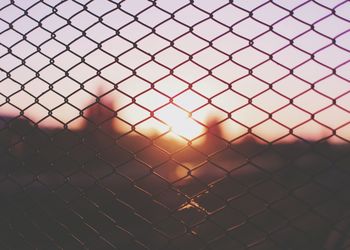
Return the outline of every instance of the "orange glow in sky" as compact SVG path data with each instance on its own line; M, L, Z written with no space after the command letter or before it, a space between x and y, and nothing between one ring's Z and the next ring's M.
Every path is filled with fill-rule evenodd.
M37 4L24 15L24 11L28 6L25 1L15 1L18 7L1 11L0 40L0 116L26 116L43 127L61 127L65 124L72 129L79 129L84 121L79 112L95 102L97 90L101 88L110 102L110 108L117 111L117 118L123 121L122 131L127 132L133 125L138 132L146 134L170 131L176 136L192 139L204 133L206 122L213 118L217 120L226 140L230 141L250 132L267 141L273 141L289 137L316 140L331 136L333 141L350 140L350 36L349 5L342 1L294 1L206 1L196 0L192 2L159 0L155 2L145 1L137 5L135 1L125 0L119 5L111 2L87 3L87 10L74 1L65 1L50 7L50 1Z
M159 111L154 115L166 123L170 127L170 131L175 134L190 140L193 139L203 133L204 127L198 123L194 121L190 116L189 118L189 113L178 108L171 104ZM183 103L186 104L188 103Z

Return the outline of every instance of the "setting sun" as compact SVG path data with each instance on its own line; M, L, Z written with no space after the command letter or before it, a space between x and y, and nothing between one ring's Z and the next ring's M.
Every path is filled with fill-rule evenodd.
M181 249L186 250L209 249L348 249L350 240L350 156L350 0L251 0L95 0L0 0L0 198L0 249Z
M189 140L193 139L200 135L204 132L204 127L195 121L190 117L190 113L180 109L172 104L171 104L156 112L155 115L158 118L169 126L171 132L179 136L184 137Z

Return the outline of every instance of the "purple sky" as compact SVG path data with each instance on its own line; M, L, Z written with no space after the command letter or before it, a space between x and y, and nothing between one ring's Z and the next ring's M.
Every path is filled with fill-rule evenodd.
M252 132L268 140L275 140L288 134L293 128L293 134L308 139L316 139L330 135L334 129L338 136L350 140L350 2L334 0L304 1L245 1L202 0L198 1L171 0L155 1L137 0L115 1L100 0L56 1L15 0L13 4L5 0L1 0L0 8L0 115L18 115L24 109L24 115L43 126L62 126L59 120L73 128L80 125L79 110L94 102L97 88L110 93L105 97L114 101L113 108L118 110L118 117L143 132L150 128L161 130L165 123L174 128L175 133L182 134L181 130L194 130L191 134L184 135L190 138L201 132L203 128L200 124L213 115L222 122L226 138L230 140L253 128ZM178 117L187 127L174 124L172 113L180 113ZM190 114L192 119L183 118Z

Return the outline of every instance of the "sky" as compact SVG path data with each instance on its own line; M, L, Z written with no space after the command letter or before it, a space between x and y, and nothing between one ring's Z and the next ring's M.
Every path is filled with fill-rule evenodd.
M160 132L170 128L176 134L191 139L205 132L206 121L215 119L223 130L225 139L233 140L249 131L268 141L289 140L298 137L309 140L316 140L330 136L335 143L350 139L350 1L322 0L315 1L295 0L255 1L201 0L156 1L138 0L115 1L101 0L90 1L26 0L15 0L13 4L6 0L0 2L0 116L16 116L22 114L44 127L61 127L65 124L72 129L80 128L83 122L80 111L95 102L97 93L102 93L110 108L117 111L117 117L123 124L124 133L133 128L142 133L152 130Z

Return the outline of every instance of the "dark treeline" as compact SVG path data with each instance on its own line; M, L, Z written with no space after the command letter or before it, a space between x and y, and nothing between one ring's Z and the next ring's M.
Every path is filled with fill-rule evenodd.
M29 243L43 249L58 246L65 248L81 247L81 242L85 242L85 247L96 249L104 244L112 249L117 246L123 249L143 249L143 245L153 249L201 249L209 244L237 249L262 241L262 249L321 249L328 244L332 248L347 237L347 225L341 225L349 212L350 202L349 196L350 188L350 144L335 145L325 142L313 142L300 141L288 144L273 144L263 143L253 136L247 136L234 143L230 144L214 135L220 135L220 131L210 128L201 143L188 143L161 137L149 138L138 133L121 134L109 120L113 113L105 112L97 106L86 113L87 122L80 130L58 129L42 129L24 118L0 117L0 195L2 203L0 210L0 220L4 226L1 232L6 235L5 246L17 249L27 249ZM229 243L233 239L240 239Z

